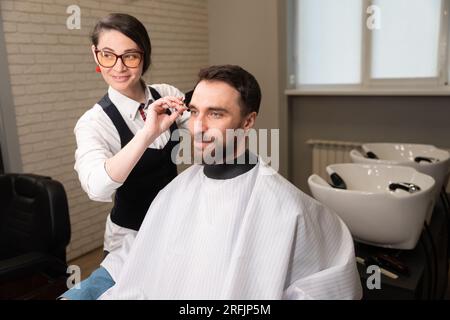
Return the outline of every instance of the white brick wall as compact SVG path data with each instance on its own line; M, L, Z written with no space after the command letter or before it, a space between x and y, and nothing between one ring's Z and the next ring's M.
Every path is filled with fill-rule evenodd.
M134 15L145 24L150 33L153 49L153 63L146 80L151 83L169 83L184 91L190 89L194 84L198 70L208 64L208 41L207 0L117 0L101 1L79 0L0 0L0 11L5 37L8 63L16 115L21 154L24 171L51 176L64 184L68 197L72 227L72 240L68 248L69 260L102 246L105 219L112 205L90 201L81 189L74 168L74 152L76 147L73 129L78 118L104 95L106 87L100 75L95 73L95 65L91 56L89 35L96 21L109 12L124 12ZM67 6L77 4L81 9L81 30L70 30L66 29Z

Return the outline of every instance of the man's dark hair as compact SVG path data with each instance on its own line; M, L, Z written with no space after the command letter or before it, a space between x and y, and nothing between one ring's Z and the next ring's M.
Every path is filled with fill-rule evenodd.
M239 66L233 65L218 65L208 67L201 70L198 75L199 78L198 83L204 80L209 81L220 81L228 84L237 90L240 94L241 99L240 103L241 107L242 115L246 115L252 112L258 113L259 111L261 99L261 91L258 83L254 76Z
M143 70L142 74L145 74L151 64L151 56L152 48L150 38L144 25L136 18L130 15L121 13L112 13L98 21L92 32L91 37L92 44L97 47L100 35L103 30L115 30L120 32L134 41L143 52Z

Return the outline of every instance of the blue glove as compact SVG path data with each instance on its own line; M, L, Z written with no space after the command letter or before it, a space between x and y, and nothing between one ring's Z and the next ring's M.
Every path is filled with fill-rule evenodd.
M80 283L80 287L78 289L74 287L67 291L57 299L80 300L96 300L105 292L115 284L115 282L111 276L105 268L101 267L93 272L89 277Z

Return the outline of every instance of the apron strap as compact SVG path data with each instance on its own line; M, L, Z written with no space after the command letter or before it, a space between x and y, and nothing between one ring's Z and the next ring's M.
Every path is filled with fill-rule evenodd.
M102 107L104 111L112 121L114 125L119 133L120 138L121 142L122 149L134 136L122 117L120 113L116 107L112 102L107 94L97 103Z
M152 97L155 99L153 100L157 100L161 98L161 96L157 90L150 86L149 87Z

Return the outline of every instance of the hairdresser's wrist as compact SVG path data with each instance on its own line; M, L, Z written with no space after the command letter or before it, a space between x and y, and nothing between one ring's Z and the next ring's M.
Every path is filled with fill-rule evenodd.
M159 135L157 131L155 130L149 130L149 129L144 127L144 128L138 130L135 136L135 137L138 141L142 143L142 146L146 148L156 140L156 139Z

